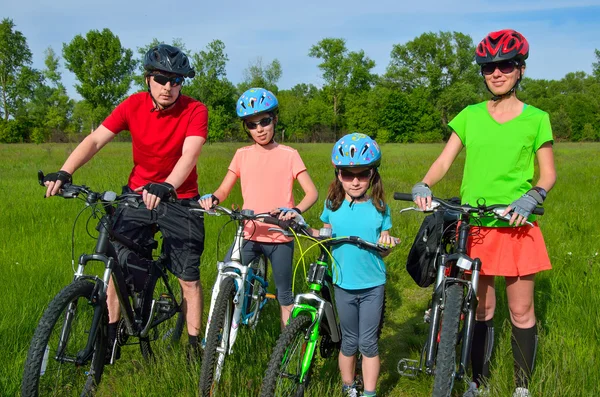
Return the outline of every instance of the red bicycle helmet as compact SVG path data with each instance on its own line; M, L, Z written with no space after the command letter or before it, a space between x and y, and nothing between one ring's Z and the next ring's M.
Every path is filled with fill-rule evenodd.
M507 29L489 33L478 45L476 49L476 63L480 65L488 63L493 63L508 60L515 60L519 62L523 62L528 58L529 52L529 44L523 35L516 31L511 29Z

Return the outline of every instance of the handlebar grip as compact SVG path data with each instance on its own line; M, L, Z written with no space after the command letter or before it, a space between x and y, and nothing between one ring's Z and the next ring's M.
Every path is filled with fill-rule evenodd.
M394 200L410 201L411 202L413 201L412 194L408 193L403 193L395 192L393 198L394 196Z
M271 224L278 226L283 229L286 230L290 227L291 221L283 221L275 217L266 217L262 218L262 221L266 223Z
M543 215L545 211L546 210L542 207L537 207L533 210L533 214L538 215Z
M180 205L184 207L187 207L197 209L202 209L198 201L191 199L181 199L183 200L179 200Z

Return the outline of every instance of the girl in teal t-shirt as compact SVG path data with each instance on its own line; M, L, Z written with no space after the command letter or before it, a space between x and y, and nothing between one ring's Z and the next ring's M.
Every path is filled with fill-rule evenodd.
M487 204L510 204L505 214L513 212L509 222L481 219L481 226L473 229L473 235L477 235L476 241L471 237L469 243L469 255L483 260L477 295L478 301L471 354L473 380L464 397L478 396L489 377L489 362L493 345L494 333L493 318L496 304L494 276L505 276L506 292L512 325L512 340L516 385L513 397L529 397L529 382L534 364L538 337L533 299L535 273L551 268L543 237L536 222L533 228L525 224L536 205L542 204L556 179L552 148L553 140L548 114L519 100L516 95L516 90L524 72L529 50L528 42L521 34L513 30L503 30L487 35L477 47L476 58L487 88L493 96L491 100L467 107L448 124L454 130L443 151L420 182L413 187L413 199L422 210L431 203L431 187L443 178L462 148L467 148L461 192L462 202L476 206L477 200L484 199ZM539 165L539 178L536 184L532 185L536 157Z
M384 300L384 285L386 281L386 270L382 259L389 251L379 254L348 244L335 247L332 252L335 263L334 277L336 305L340 321L342 336L342 343L339 356L339 365L343 383L342 394L349 396L358 396L354 381L357 351L362 354L362 367L364 387L364 396L375 396L380 366L378 351L378 340ZM385 202L383 186L378 170L381 159L381 151L376 142L365 134L353 133L341 138L333 147L332 156L336 177L330 186L328 195L321 218L327 228L331 228L334 236L357 236L367 241L393 247L397 241L387 232L391 227L390 211Z

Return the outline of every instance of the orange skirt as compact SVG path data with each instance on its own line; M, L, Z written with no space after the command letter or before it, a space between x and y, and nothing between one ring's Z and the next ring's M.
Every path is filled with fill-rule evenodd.
M506 276L511 277L528 275L552 268L541 230L535 221L533 227L527 225L519 227L472 227L470 236L468 240L468 250L470 258L480 258L482 262L481 275Z

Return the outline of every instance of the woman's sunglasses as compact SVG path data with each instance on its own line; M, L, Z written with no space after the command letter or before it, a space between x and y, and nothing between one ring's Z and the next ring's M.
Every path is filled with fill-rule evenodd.
M185 78L180 76L170 77L160 74L154 74L153 77L154 77L154 81L163 86L170 82L172 87L176 87L181 85Z
M262 127L266 127L270 125L272 123L273 119L272 117L265 117L257 122L245 121L246 126L249 130L253 130L257 128L259 124Z
M484 75L492 75L497 68L501 73L505 74L509 74L513 72L518 65L513 61L509 60L507 61L502 61L500 62L483 64L481 67L481 73Z
M339 174L340 172L341 179L346 182L350 182L354 180L356 178L360 181L362 182L367 181L371 178L372 174L372 169L368 169L360 172L353 172L349 170L345 169L340 169Z

